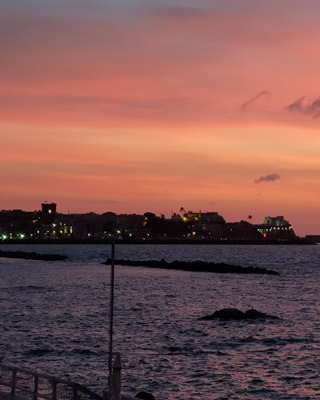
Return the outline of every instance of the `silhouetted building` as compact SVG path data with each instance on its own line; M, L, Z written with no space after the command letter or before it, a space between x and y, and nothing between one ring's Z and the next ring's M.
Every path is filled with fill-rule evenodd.
M230 223L226 223L223 227L223 238L233 241L241 242L242 241L250 242L251 241L256 242L262 239L262 235L257 229L255 225L253 225L246 221L243 220L239 222Z
M306 239L316 243L320 243L320 235L306 235L305 237Z
M262 225L256 225L257 229L263 236L265 238L277 241L287 241L296 238L295 233L290 223L281 216L274 217L266 216Z
M56 215L56 208L57 204L55 203L43 203L41 204L42 208L41 219L42 224L47 225L51 224L55 221Z
M106 212L101 215L93 212L82 214L57 214L57 204L44 202L41 211L27 212L20 210L0 210L0 238L2 242L13 240L53 240L57 239L84 240L94 241L92 240L116 239L134 243L139 241L174 242L186 241L188 243L204 241L215 242L225 241L234 242L260 242L266 239L271 241L282 242L296 241L296 237L291 225L283 216L272 217L266 216L262 224L254 225L246 221L227 223L223 217L216 212L201 212L186 211L182 207L179 214L174 213L169 220L162 214L158 216L151 212L147 212L142 215L136 214L118 214L111 212Z
M290 223L283 218L285 217L281 216L273 217L268 216L264 218L263 224L266 225L276 227L289 227L290 225Z

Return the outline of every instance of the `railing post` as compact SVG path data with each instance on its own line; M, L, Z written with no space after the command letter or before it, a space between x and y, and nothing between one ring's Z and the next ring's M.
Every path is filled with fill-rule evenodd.
M111 400L120 400L121 398L121 371L122 367L121 362L121 358L120 353L116 353L115 360L113 364L112 379L112 391Z
M93 392L87 388L74 382L68 381L44 374L35 372L24 368L20 368L0 363L0 384L1 388L6 388L5 393L13 400L15 396L23 398L24 397L30 400L81 400L82 394L84 399L99 400L109 400L108 392L104 392L104 397L101 396ZM44 388L45 393L42 393L42 385ZM70 389L72 389L72 394L70 393ZM1 394L0 395L0 400L2 399Z
M10 395L13 396L15 395L16 381L16 370L17 369L13 368L12 373L12 377L11 388Z
M36 375L34 375L34 383L33 396L33 400L37 400L38 386L38 376Z

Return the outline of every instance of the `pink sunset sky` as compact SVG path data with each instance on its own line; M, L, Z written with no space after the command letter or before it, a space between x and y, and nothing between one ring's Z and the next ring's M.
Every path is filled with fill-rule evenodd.
M217 211L229 221L238 221L252 215L252 223L261 223L265 216L282 215L291 222L298 235L320 234L320 4L317 0L151 0L5 0L0 3L0 84L1 186L0 209L37 210L43 201L56 202L60 213L69 212L163 213L168 217L183 206L186 210Z

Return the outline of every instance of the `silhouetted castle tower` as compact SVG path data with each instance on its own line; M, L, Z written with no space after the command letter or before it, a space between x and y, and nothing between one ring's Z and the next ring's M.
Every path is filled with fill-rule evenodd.
M41 222L46 225L53 223L55 219L56 215L56 208L57 204L55 203L42 203L41 205L42 207Z

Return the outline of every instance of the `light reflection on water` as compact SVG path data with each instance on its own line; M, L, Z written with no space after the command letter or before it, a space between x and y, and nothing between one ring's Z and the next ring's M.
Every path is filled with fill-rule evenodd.
M223 261L244 266L256 266L278 270L281 277L258 275L224 275L142 268L116 267L115 336L114 350L121 352L124 364L123 375L123 386L126 392L152 391L158 399L312 399L320 397L320 321L319 293L320 273L320 246L125 246L116 247L117 258L147 259ZM110 247L101 245L81 246L2 246L3 249L34 251L70 255L67 262L49 262L0 259L0 303L2 318L0 352L0 361L27 367L80 382L99 392L106 386L107 378L109 267L100 263L110 255ZM237 307L243 310L251 308L281 317L282 320L225 322L217 321L198 321L197 318L224 307Z

